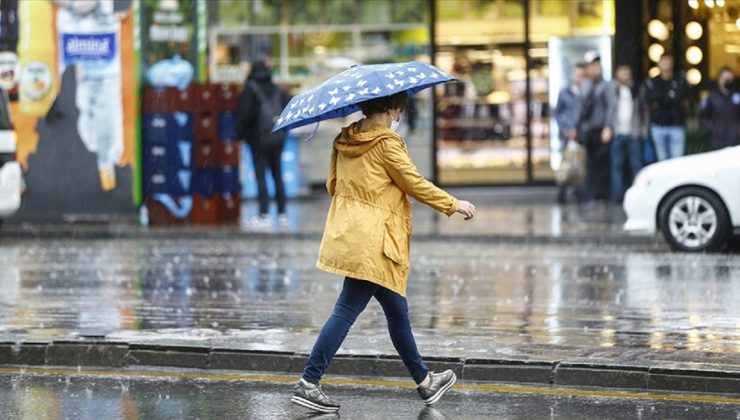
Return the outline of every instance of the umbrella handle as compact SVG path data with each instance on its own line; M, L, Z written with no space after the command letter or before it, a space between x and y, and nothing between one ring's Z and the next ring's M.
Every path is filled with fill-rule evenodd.
M317 132L320 122L321 121L317 121L312 132L311 133L304 141L307 142L313 138Z

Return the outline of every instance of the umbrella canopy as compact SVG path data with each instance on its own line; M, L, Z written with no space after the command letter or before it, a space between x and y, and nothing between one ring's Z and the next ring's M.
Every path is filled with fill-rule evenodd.
M343 117L359 110L358 104L365 101L391 95L405 91L410 95L428 87L441 83L458 80L433 65L417 61L413 62L354 66L331 78L318 86L292 98L279 117L271 131L286 130L333 118Z

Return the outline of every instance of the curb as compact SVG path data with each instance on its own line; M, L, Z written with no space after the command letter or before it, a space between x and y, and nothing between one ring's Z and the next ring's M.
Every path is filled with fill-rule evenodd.
M206 229L192 228L188 229L148 228L102 229L83 226L56 228L13 226L5 226L0 233L0 238L47 240L70 239L189 239L238 240L246 239L257 240L321 240L322 232L256 232L233 229ZM569 235L563 236L541 235L469 234L446 234L414 233L413 241L426 242L431 241L493 243L497 242L523 244L548 244L581 245L585 244L606 245L648 245L665 248L665 244L658 236L602 235Z
M58 366L123 368L128 367L165 367L267 372L299 375L308 356L300 353L244 350L204 347L132 343L91 340L60 340L46 343L25 342L20 344L0 341L0 365ZM460 379L475 382L505 382L527 384L630 389L641 390L701 392L740 395L740 371L718 371L670 368L537 361L430 357L424 360L431 370L452 369ZM346 376L377 376L404 377L408 375L402 362L397 356L383 355L337 355L327 371L328 374Z

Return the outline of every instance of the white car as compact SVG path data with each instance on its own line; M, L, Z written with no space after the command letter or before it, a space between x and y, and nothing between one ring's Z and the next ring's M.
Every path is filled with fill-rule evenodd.
M677 158L660 162L647 166L638 173L632 186L626 193L623 206L628 218L624 226L627 231L654 234L659 230L674 249L685 251L719 251L734 240L733 235L740 235L740 145L715 151Z
M0 91L0 224L4 218L6 218L12 215L19 209L24 188L21 166L16 160L16 153L17 147L16 134L13 128L10 113L9 103L7 95L4 91Z

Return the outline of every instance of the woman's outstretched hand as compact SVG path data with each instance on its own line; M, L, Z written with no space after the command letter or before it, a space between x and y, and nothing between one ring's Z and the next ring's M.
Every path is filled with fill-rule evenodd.
M463 215L465 220L469 220L473 218L476 214L476 210L475 206L471 203L467 201L460 201L459 206L457 212Z

